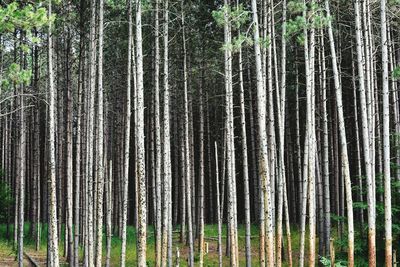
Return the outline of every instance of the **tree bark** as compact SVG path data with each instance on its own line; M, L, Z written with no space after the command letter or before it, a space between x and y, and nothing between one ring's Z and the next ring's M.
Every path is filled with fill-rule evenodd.
M360 1L356 0L355 3L356 38L357 50L357 58L359 82L360 101L362 125L363 147L365 168L365 172L367 180L367 191L368 213L368 256L369 266L373 267L376 266L376 245L375 247L376 239L375 214L374 187L371 165L369 121L368 117L365 83L364 67L365 63L364 52L361 28Z
M348 236L348 263L350 267L354 266L354 229L353 208L352 191L351 182L350 171L347 148L347 139L346 134L342 98L342 93L337 62L335 46L332 25L331 21L328 21L328 33L330 42L330 46L332 58L332 65L333 69L336 98L338 117L340 140L342 170L346 193L347 214ZM328 18L330 15L329 2L326 0L325 5Z
M381 0L380 10L381 16L381 40L383 77L382 78L383 116L383 149L384 181L384 197L385 219L385 263L387 267L392 266L392 218L391 197L390 154L390 120L389 87L389 65L387 29L386 0Z
M55 90L54 85L53 62L53 54L52 31L52 23L49 23L48 30L48 66L49 88L49 168L50 172L49 183L49 191L48 189L49 197L49 207L48 211L49 227L49 254L48 265L51 267L59 267L58 242L57 222L56 205L57 207L56 198L56 172L55 165L56 167L55 156L55 124L56 120L55 115ZM48 16L50 17L52 13L52 9L51 0L48 3Z
M140 0L136 0L136 58L137 68L136 72L137 74L136 83L137 97L136 118L137 136L136 134L137 153L136 157L137 167L138 195L138 210L137 249L137 262L139 267L146 267L146 243L147 221L146 191L145 156L144 131L144 116L143 73L143 64L142 41L142 5ZM131 112L127 105L127 115ZM127 143L128 145L129 133L126 138ZM125 154L129 154L129 151ZM129 164L128 160L127 164Z

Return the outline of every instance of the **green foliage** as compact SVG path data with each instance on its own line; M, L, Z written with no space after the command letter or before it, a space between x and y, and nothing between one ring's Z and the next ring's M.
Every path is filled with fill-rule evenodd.
M232 21L233 26L237 29L239 29L241 26L246 24L250 19L250 11L244 9L243 4L241 4L238 6L232 11L230 16Z
M14 201L13 197L12 196L11 188L8 184L3 181L0 181L0 207L1 205L0 214L0 220L1 222L5 222L8 216L8 213L7 215L9 208L13 205ZM0 174L1 176L3 175L1 174Z
M384 247L385 223L385 207L381 197L384 193L384 189L382 181L383 177L382 174L376 174L375 178L376 182L376 223L377 245L377 253L383 253ZM391 181L392 205L392 225L393 243L398 242L400 235L400 189L400 181L398 181L393 177ZM355 254L360 256L356 258L356 266L368 266L367 257L362 257L368 255L368 245L366 232L368 228L366 223L363 228L359 227L357 232L355 230ZM336 240L337 250L346 251L347 236L344 234L341 240ZM353 207L356 209L368 210L367 198L365 197L363 202L353 202ZM396 172L400 166L395 162L391 162L391 169L392 173ZM399 138L397 133L392 135L392 140L396 142L393 138ZM354 187L357 193L359 192L358 187ZM366 195L365 191L361 194Z
M301 13L305 11L306 7L303 1L298 1L292 0L287 3L287 7L288 11L292 14Z
M225 17L227 14L228 19L234 29L239 29L249 21L250 17L250 12L244 9L243 5L241 4L233 9L228 5L223 5L219 10L215 10L211 13L214 19L219 27L223 27L225 24ZM232 43L225 43L222 48L224 50L230 50L236 53L241 47L246 46L251 46L253 43L252 39L247 36L240 33L239 35L233 38Z
M340 215L331 214L331 218L332 220L337 222L344 221L347 219L345 216L338 216Z
M215 10L211 13L218 26L223 27L225 23L225 13L226 15L227 13L228 19L232 25L235 29L238 29L249 21L250 17L250 13L249 11L244 9L243 4L240 4L240 5L233 9L228 5L226 5L222 6L219 10Z
M399 80L400 78L400 66L397 66L393 71L392 75L394 80Z
M367 203L363 202L353 202L353 208L358 209L367 210L368 207Z
M288 37L294 34L298 33L303 30L306 26L306 21L304 17L302 16L298 16L293 19L287 21L286 24L286 37Z
M4 79L1 80L1 84L3 89L8 89L12 84L17 85L25 84L25 85L29 84L29 83L31 79L32 73L30 69L21 69L20 65L16 63L11 63L7 70L6 74Z
M390 136L391 140L391 145L390 143L391 148L397 151L400 149L400 133L394 132L393 134L392 132ZM400 76L400 73L399 74Z
M153 9L152 5L152 1L148 0L143 0L141 1L142 5L142 13L149 12Z
M317 29L325 27L331 19L331 17L325 16L318 14L314 16L313 24L314 28L318 28Z
M303 31L312 27L317 29L325 27L328 23L331 18L326 16L323 11L323 7L315 1L312 1L309 5L305 5L303 1L293 0L288 3L288 8L289 14L291 14L293 18L288 20L286 23L286 31L285 38L289 39L294 36L299 44L303 45L305 40Z
M11 35L16 31L21 31L23 34L23 38L21 38L21 42L17 42L15 49L20 51L24 54L28 54L33 44L34 45L40 43L41 39L36 36L35 32L45 28L49 23L53 23L55 16L48 17L47 10L40 1L29 3L17 1L13 1L5 6L0 6L0 34ZM5 71L0 79L1 88L7 90L13 85L29 84L32 74L32 72L30 68L23 69L18 63L13 62L6 66L5 67Z
M323 266L331 266L331 259L324 257L320 257L320 261ZM347 262L346 261L338 260L340 261L336 261L334 265L336 267L343 267L347 266Z
M251 46L253 44L253 40L242 34L239 34L237 37L233 38L232 47L233 51L239 51L239 49L243 46Z
M15 29L20 29L28 32L35 28L40 29L46 25L55 18L53 17L49 19L46 8L42 7L35 7L31 4L21 6L18 2L14 1L4 7L0 6L0 33L10 32L14 32Z
M271 40L270 36L266 36L265 38L260 38L259 43L260 41L260 46L263 48L268 48L271 44Z

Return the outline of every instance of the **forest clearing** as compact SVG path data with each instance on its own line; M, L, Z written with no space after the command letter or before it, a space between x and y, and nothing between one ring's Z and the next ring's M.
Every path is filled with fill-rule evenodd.
M400 233L400 0L24 0L0 0L0 266L107 266L171 267L184 266L269 266L350 266L397 266Z

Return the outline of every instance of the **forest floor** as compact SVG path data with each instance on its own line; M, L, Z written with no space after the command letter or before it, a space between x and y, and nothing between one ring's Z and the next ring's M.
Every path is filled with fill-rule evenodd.
M16 257L16 251L13 247L12 236L12 227L9 242L7 238L5 225L0 225L0 266L17 266ZM204 266L218 266L218 243L217 239L218 235L217 225L205 225L205 240L208 244L208 252L204 257ZM46 256L47 242L44 234L47 230L44 225L43 232L39 251L36 251L34 243L29 237L29 225L25 224L25 231L24 251L37 262L39 266L46 266ZM136 266L136 236L134 227L129 226L127 232L127 249L126 262L127 266ZM187 266L186 260L188 253L188 247L180 242L179 237L179 229L176 229L173 234L173 259L176 260L176 250L179 246L180 254L180 266ZM252 246L252 266L259 266L258 251L259 244L258 227L253 225L251 230L252 232L251 242ZM147 252L147 258L148 266L154 266L155 243L153 227L148 227ZM245 266L245 230L244 225L239 225L238 234L240 266ZM112 237L111 262L111 266L119 266L121 241L118 237ZM294 266L297 266L300 235L298 229L292 229L292 245ZM226 227L224 224L222 233L223 257L223 266L229 266L229 257L225 257ZM64 252L63 242L61 240L60 245L60 263L65 263L65 259L62 256ZM198 250L198 240L195 240L195 262L199 261ZM285 249L283 266L287 266L287 254ZM104 236L103 247L103 263L105 260L105 238ZM25 266L32 266L27 260ZM83 251L80 251L80 257L83 257ZM308 250L306 247L306 255ZM286 239L285 244L286 249Z

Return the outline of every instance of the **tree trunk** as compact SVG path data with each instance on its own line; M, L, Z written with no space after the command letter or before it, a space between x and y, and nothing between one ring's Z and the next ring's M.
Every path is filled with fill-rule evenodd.
M385 218L385 263L387 267L392 266L392 219L391 196L391 187L390 164L390 120L389 87L389 80L388 47L386 5L386 0L381 0L381 33L382 55L382 61L383 75L382 79L383 85L382 84L383 110L383 156L384 174L384 196Z
M170 100L169 77L169 67L168 40L169 42L168 31L169 21L168 0L164 0L164 23L163 27L164 43L164 88L163 129L163 135L164 139L163 144L163 168L164 174L163 187L164 191L163 198L163 214L162 253L163 251L162 260L162 266L172 266L172 261L171 257L172 253L172 249L169 241L172 240L170 235L172 230L172 210L171 193L172 181L171 164L170 131Z
M204 168L205 170L204 163L204 104L203 97L204 75L204 63L202 63L201 78L199 89L200 104L199 105L199 122L200 126L199 133L199 143L200 148L199 157L199 227L198 225L199 231L199 266L203 267L204 261Z
M185 118L184 122L185 128L185 148L186 182L186 198L188 233L188 240L189 248L188 263L189 267L194 267L194 259L193 236L192 203L191 168L191 158L190 153L189 130L189 123L188 90L188 85L187 62L186 37L185 32L185 15L183 9L183 2L182 5L182 26L183 50L184 58L183 62L184 82L184 102L185 112L184 110Z
M127 10L128 8L128 44L127 67L127 82L125 110L126 114L125 113L124 138L124 148L122 188L122 216L120 215L122 220L121 231L121 250L120 263L121 267L125 267L126 255L126 246L127 224L128 200L129 167L130 149L130 135L131 131L130 127L131 121L131 88L132 66L132 60L133 34L132 11L132 0L129 0ZM139 259L139 252L138 257Z
M259 26L257 10L257 0L252 0L251 5L253 14L254 40L255 57L256 65L257 89L257 103L258 125L258 130L260 146L259 157L259 168L260 178L262 182L263 198L262 202L264 206L262 211L265 216L266 220L265 224L267 235L266 239L267 263L268 266L274 266L274 255L273 251L274 243L272 220L272 210L271 189L269 177L269 164L268 147L266 131L266 92L263 81L261 56L260 41ZM265 266L263 236L260 237L260 266ZM264 228L263 220L260 227Z
M251 267L251 228L250 205L249 178L248 167L247 141L246 126L245 100L244 91L243 71L242 54L242 50L240 47L239 52L239 74L240 96L240 108L242 143L242 153L243 175L244 190L245 210L245 229L246 257L246 266Z
M328 23L328 32L329 36L331 53L332 57L332 65L333 69L336 98L337 109L338 115L339 129L340 139L341 157L343 178L344 180L346 192L347 215L348 235L348 263L350 267L354 266L354 230L353 207L352 193L350 172L348 156L347 149L347 141L346 132L343 109L342 96L342 91L340 81L338 68L336 58L336 53L331 20ZM329 2L326 0L325 5L328 17L330 15Z
M48 30L48 66L49 88L49 166L50 172L49 191L48 189L49 197L49 207L48 211L49 227L49 239L49 254L48 265L51 267L55 267L59 266L58 243L57 220L56 208L57 204L56 201L56 175L55 148L55 127L56 121L55 114L55 90L54 85L53 62L53 54L52 31L52 23L49 23ZM48 8L48 14L50 18L52 12L52 8L51 1L49 1Z
M372 172L371 167L370 141L369 124L366 95L365 86L364 64L365 62L361 28L360 1L356 0L355 3L356 38L357 48L357 57L359 81L361 115L362 125L363 147L365 168L365 172L367 180L368 218L368 244L369 266L373 267L376 266L376 250L375 246L376 240L375 213L375 198Z
M156 0L155 5L155 54L154 77L154 83L155 87L154 96L154 109L155 131L155 156L156 154L155 163L155 170L156 196L155 194L156 202L156 226L155 230L156 232L155 237L156 247L155 251L156 255L156 266L161 266L162 254L162 240L161 240L163 232L162 231L162 212L161 177L161 145L160 122L160 111L159 88L159 74L160 62L159 39L159 0Z
M137 92L136 123L137 131L136 135L137 153L136 158L138 189L138 212L137 247L137 262L139 267L146 267L146 243L147 221L146 212L147 214L146 197L145 154L144 133L144 112L143 79L143 64L142 41L142 19L141 0L136 0L136 50L137 74L136 83ZM129 144L129 134L126 135L126 144ZM130 114L130 105L127 105L127 114ZM125 152L129 155L129 149ZM128 160L127 165L130 164ZM125 174L128 174L127 170Z
M221 239L222 231L222 222L220 206L220 189L219 178L218 159L218 153L217 142L215 142L215 161L216 171L215 169L216 177L216 187L217 207L217 213L218 233L218 257L219 267L222 267L222 237Z
M104 123L103 84L103 16L103 7L104 3L103 0L99 0L99 27L98 32L99 36L98 67L98 106L97 123L98 131L97 158L97 217L96 215L97 223L96 264L97 267L102 267L102 250L103 228L103 203L104 195L103 197L104 187L104 160L105 162L104 153Z

